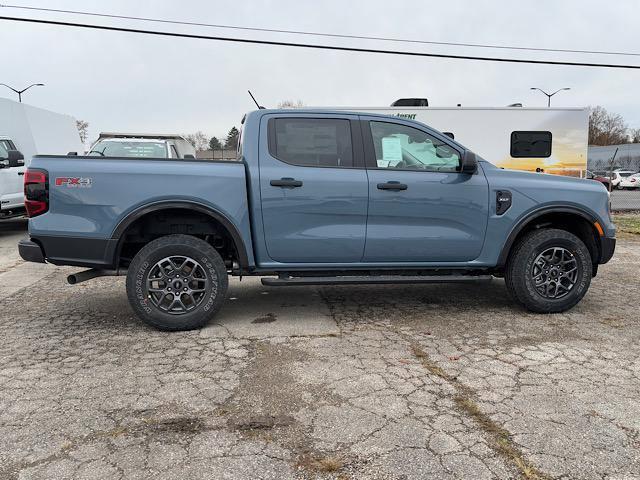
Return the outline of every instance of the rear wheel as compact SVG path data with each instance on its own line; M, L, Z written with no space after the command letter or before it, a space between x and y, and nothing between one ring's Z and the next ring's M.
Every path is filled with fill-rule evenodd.
M576 305L585 295L590 284L592 271L592 264L590 252L583 242L576 236L566 231L557 229L544 229L528 233L519 241L509 259L505 273L505 281L509 292L512 297L530 311L541 313L550 313L566 311Z
M228 275L222 258L212 246L200 239L186 235L168 235L152 241L140 250L133 260L128 270L126 286L129 301L136 314L146 323L158 329L171 331L188 330L205 326L222 306L228 285Z

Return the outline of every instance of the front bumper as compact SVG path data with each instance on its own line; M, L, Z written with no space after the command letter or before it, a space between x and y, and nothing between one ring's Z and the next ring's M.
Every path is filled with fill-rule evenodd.
M604 264L608 262L612 257L614 253L615 249L616 242L616 238L606 237L602 236L604 237L600 237L600 255L599 264Z
M36 243L28 239L24 239L19 241L18 248L20 256L26 261L40 263L45 263L45 258L42 250L40 246Z

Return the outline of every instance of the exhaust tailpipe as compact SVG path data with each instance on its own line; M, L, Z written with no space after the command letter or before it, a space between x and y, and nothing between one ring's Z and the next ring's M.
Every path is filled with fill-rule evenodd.
M126 270L113 270L91 269L90 269L67 276L67 281L69 284L74 285L95 278L105 276L118 276L126 274Z

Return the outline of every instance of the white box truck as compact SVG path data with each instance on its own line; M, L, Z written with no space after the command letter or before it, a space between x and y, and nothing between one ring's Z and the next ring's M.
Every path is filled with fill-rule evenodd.
M20 215L24 212L23 185L24 172L34 155L39 154L66 155L70 153L84 154L84 147L81 142L74 118L68 115L64 115L3 98L0 98L0 218L5 218ZM18 166L10 166L10 151L20 151L25 160Z
M391 115L418 121L426 124L444 133L448 133L456 140L472 149L475 153L497 166L505 168L581 177L585 174L587 167L588 135L588 110L584 108L554 108L508 107L414 107L393 106L389 107L339 107L340 110Z

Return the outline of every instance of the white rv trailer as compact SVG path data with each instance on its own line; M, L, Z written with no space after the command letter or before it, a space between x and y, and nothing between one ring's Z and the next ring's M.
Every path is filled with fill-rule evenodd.
M24 206L23 179L25 168L30 162L33 156L39 154L65 155L71 152L81 155L84 151L84 147L81 143L75 119L70 116L53 112L0 97L0 163L0 218L11 216L21 213ZM6 162L8 150L19 150L24 157L24 165L9 168Z
M588 110L584 108L475 107L393 107L338 107L339 110L390 115L418 121L443 132L451 133L456 140L496 166L505 168L530 171L542 170L546 173L575 176L583 176L587 168L588 132Z

